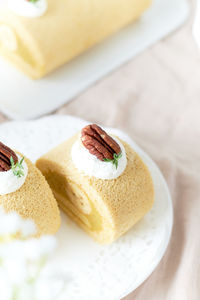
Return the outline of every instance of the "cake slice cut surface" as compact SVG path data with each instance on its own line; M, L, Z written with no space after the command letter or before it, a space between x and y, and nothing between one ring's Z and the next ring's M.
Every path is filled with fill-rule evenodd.
M94 176L87 176L84 172L79 170L75 165L72 159L72 150L73 146L80 137L79 133L46 154L39 159L36 164L43 174L51 187L55 197L63 211L98 242L103 244L112 242L125 233L151 209L154 201L154 189L152 179L148 169L135 151L124 141L120 141L124 148L126 153L127 163L126 167L122 174L116 178L112 179L101 179ZM101 162L106 164L111 162Z

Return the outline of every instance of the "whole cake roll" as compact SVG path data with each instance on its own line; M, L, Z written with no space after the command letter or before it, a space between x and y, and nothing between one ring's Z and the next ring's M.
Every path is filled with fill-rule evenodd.
M130 23L139 17L142 13L150 4L152 0L55 0L37 0L33 1L23 0L9 0L10 6L0 10L0 53L19 68L32 78L39 78L56 69L93 45L99 42L111 34Z
M23 219L29 219L35 222L36 228L35 236L39 236L43 234L55 234L60 225L60 215L57 203L49 186L45 178L34 164L20 154L15 152L2 143L0 141L0 204L6 212L16 211Z
M102 128L95 124L87 126L79 133L46 154L39 159L36 164L46 178L62 210L96 240L100 243L111 243L126 232L150 210L154 201L154 189L152 180L148 169L135 151L126 142L122 141L116 137L108 135Z

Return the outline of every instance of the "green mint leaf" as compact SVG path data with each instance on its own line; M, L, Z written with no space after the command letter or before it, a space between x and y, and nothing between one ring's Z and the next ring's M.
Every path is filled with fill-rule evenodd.
M21 167L24 160L24 156L20 161L20 162Z
M11 166L15 165L14 164L14 161L12 156L11 155L10 160Z
M19 170L17 175L18 177L19 178L23 176L24 176L24 175L23 171Z
M113 159L110 159L104 158L105 163L106 162L111 162L116 168L117 170L118 166L118 161L122 156L122 152L121 152L118 154L114 153L113 155Z
M121 151L118 155L118 158L121 158L122 157L122 153Z
M110 159L104 158L104 161L107 162L112 162L114 160Z
M116 159L115 164L116 170L118 167L118 159L117 161Z
M39 0L27 0L32 3L35 3Z
M24 157L19 161L21 162L18 162L15 164L12 156L10 159L11 164L11 168L13 172L14 175L19 178L23 176L24 176L24 172L21 170L24 169L22 163L23 165Z

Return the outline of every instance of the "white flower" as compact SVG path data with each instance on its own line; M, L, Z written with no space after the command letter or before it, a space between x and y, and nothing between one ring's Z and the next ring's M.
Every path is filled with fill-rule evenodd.
M22 259L18 259L16 262L16 259L12 259L6 259L3 264L3 267L8 277L10 282L15 285L19 285L23 283L26 279L28 275L28 271L26 263L27 262Z
M33 300L37 299L35 297L35 290L34 285L31 285L27 283L26 283L20 287L18 294L18 299L21 300Z
M3 300L54 300L58 300L59 295L63 289L65 281L62 277L57 278L49 276L48 272L43 272L45 268L48 256L54 251L56 245L56 240L54 236L47 235L40 238L26 238L35 234L36 227L32 220L23 220L16 212L5 213L2 207L0 207L0 299ZM20 236L21 240L16 238L19 231L21 234Z
M52 236L50 236L46 235L48 236L43 236L39 239L35 239L35 238L25 241L23 247L24 245L24 254L27 259L35 260L39 260L39 259L47 256L51 253L52 253L56 246L56 239Z
M10 300L12 295L12 286L11 284L5 275L5 274L1 268L0 271L0 287L1 299L4 300Z
M25 219L27 220L23 220L22 224L21 222L21 227L20 229L22 230L20 230L22 234L23 237L26 238L30 236L34 236L32 235L36 234L36 227L35 223L31 220L29 219Z
M0 245L0 257L3 259L11 259L11 258L16 260L17 259L23 258L24 254L23 247L23 242L19 240L12 240L11 238L10 242L7 242Z
M18 214L14 212L10 212L9 214L2 213L2 210L1 213L0 230L0 235L9 234L14 234L18 231L17 230L21 228L22 224L21 225L21 220Z
M19 232L23 235L21 236L25 238L27 237L35 234L36 232L36 226L34 222L32 220L28 219L25 220L20 217L16 212L13 212L5 213L3 209L1 207L0 212L0 236L7 235L13 235Z

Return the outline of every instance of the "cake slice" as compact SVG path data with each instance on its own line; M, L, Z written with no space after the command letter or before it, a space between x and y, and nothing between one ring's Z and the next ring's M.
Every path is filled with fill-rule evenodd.
M39 159L36 164L45 177L49 184L59 205L65 213L96 240L100 243L111 243L126 232L150 210L154 201L154 189L152 180L149 171L137 153L126 142L122 141L116 137L111 137L97 125L93 124L87 126L79 133L46 154Z
M79 0L47 0L48 6L43 15L40 15L40 8L43 0L26 1L22 0L14 1L15 0L7 1L10 5L0 9L0 54L31 78L35 79L43 77L103 40L112 34L116 32L139 18L142 14L151 4L151 0L89 0L85 1ZM30 17L31 10L34 14Z
M15 211L23 218L33 220L36 226L36 236L40 236L42 234L52 234L56 233L60 225L60 215L57 203L49 186L45 178L36 166L31 163L29 159L25 158L19 153L15 152L0 142L0 203L6 212Z

